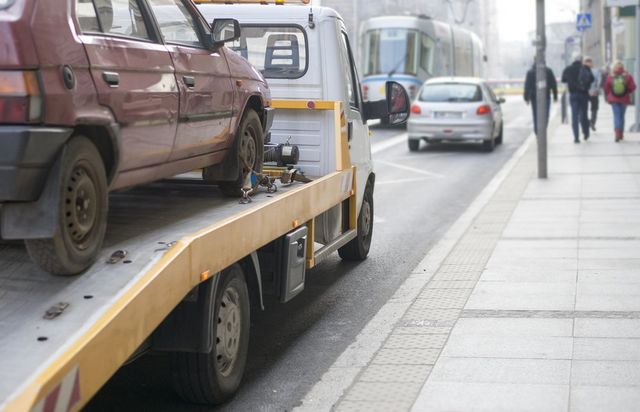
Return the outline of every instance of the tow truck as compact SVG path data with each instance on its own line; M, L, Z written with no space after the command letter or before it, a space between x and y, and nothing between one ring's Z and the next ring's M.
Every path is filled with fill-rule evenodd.
M188 402L214 404L228 400L239 387L245 367L250 330L250 305L264 309L263 296L269 292L285 303L303 292L307 272L336 250L343 259L365 260L373 232L373 193L375 178L372 168L368 120L388 116L393 123L402 123L408 118L409 98L400 83L388 82L386 101L362 102L360 84L343 21L335 11L327 8L285 4L285 0L246 2L252 5L213 5L230 1L197 1L205 17L209 11L238 18L245 34L232 48L256 65L271 87L275 117L264 159L289 158L272 155L299 152L299 161L266 163L262 173L253 177L269 189L259 188L242 202L222 196L217 190L189 174L111 195L108 232L98 262L79 277L54 277L32 264L22 243L0 242L0 411L76 411L83 407L121 366L150 351L170 352L176 391Z

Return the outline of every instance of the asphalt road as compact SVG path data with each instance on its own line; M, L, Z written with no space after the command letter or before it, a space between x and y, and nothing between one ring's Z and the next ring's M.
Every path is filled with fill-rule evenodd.
M252 312L252 325L248 364L243 384L237 396L227 404L216 408L189 405L182 402L171 389L169 366L165 355L148 355L121 369L87 406L88 411L287 411L298 405L303 397L379 309L393 294L412 270L468 206L531 132L530 110L520 99L514 98L504 105L505 119L504 144L489 154L476 145L447 144L423 146L419 152L410 153L402 129L374 126L373 147L376 172L374 237L369 259L359 264L342 262L336 254L308 273L305 292L287 304L268 302L267 312Z

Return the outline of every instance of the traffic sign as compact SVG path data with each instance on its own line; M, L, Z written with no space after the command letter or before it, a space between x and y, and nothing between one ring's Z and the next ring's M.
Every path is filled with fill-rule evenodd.
M592 27L592 14L590 13L578 13L577 16L576 29L579 31L584 31Z

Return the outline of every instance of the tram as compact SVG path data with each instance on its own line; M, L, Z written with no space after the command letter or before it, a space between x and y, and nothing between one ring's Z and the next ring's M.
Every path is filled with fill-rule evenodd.
M482 43L479 37L471 31L449 25L422 15L376 17L366 20L361 27L361 66L363 73L362 87L364 100L374 101L383 99L385 95L384 85L386 81L391 80L402 83L412 99L424 81L432 77L453 76L483 77L483 67L486 60Z

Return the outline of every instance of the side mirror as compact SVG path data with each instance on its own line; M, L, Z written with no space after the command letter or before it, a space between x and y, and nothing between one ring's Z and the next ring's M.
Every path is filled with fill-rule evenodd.
M389 123L393 125L397 125L405 123L409 117L410 105L410 99L408 93L402 85L394 81L388 81L386 84L386 98L388 107Z
M234 19L228 19L215 19L211 25L211 40L214 48L220 48L226 43L234 41L241 37L241 28L239 22Z
M379 119L388 118L389 124L398 125L406 122L409 116L410 104L410 100L409 96L404 88L401 84L394 81L388 81L386 84L386 99L372 102L366 102L364 106L364 114L365 120Z
M497 99L498 104L504 104L506 101L506 99L502 97L501 97Z

